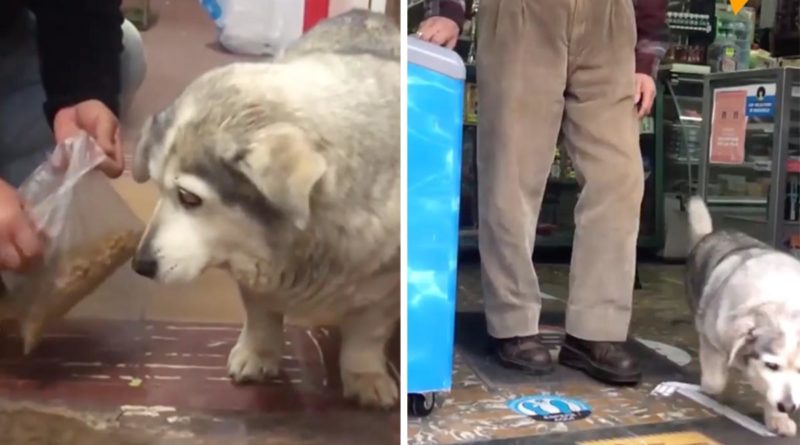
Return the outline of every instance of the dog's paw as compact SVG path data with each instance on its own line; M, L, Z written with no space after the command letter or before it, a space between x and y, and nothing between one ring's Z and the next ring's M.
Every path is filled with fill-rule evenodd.
M704 374L701 378L701 390L705 393L709 395L716 396L721 396L724 392L726 388L726 380L719 378L713 379L708 377Z
M261 349L255 347L249 342L240 340L230 352L228 360L228 374L235 383L259 382L278 375L281 357L278 353L266 353Z
M770 415L765 415L765 421L766 425L769 430L784 437L795 437L797 433L797 423L789 416L782 413L777 413Z
M361 406L371 408L391 408L397 403L399 395L397 384L386 372L368 372L360 373L343 371L342 376L342 380L345 398L355 399Z

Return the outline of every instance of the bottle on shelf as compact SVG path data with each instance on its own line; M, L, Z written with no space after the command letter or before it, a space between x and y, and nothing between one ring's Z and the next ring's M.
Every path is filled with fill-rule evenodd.
M786 196L784 206L784 219L788 222L800 222L800 179L793 178L786 184Z
M477 85L473 83L466 84L465 93L464 119L467 124L473 125L477 124L478 116L478 102Z
M551 166L550 177L553 180L561 180L560 150L557 148L555 152L554 160Z
M740 58L738 54L739 49L736 40L730 34L724 33L720 33L715 41L709 46L708 53L708 60L713 72L733 72L739 70L738 62Z

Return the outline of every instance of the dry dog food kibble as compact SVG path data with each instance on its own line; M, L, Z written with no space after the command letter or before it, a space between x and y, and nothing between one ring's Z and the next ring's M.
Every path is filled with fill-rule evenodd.
M38 343L47 324L63 316L71 309L95 290L134 254L140 237L140 232L131 230L110 235L100 240L95 244L66 253L58 257L58 263L42 271L40 279L30 280L23 286L0 298L0 317L18 319L26 355L30 353Z

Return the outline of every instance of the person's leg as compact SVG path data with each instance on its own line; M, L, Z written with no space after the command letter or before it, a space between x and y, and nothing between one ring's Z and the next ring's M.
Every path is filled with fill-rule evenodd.
M130 22L126 20L122 25L123 35L123 51L121 55L121 83L120 106L120 114L124 117L131 104L136 93L142 84L146 75L147 68L143 42L140 34L137 28Z
M42 108L45 96L40 77L38 57L35 40L35 20L26 14L15 23L14 28L0 39L0 178L18 187L38 165L45 160L54 145L52 132L47 122ZM137 31L127 20L123 26L125 48L121 56L121 113L125 111L142 82L146 68L141 40Z
M43 109L45 97L41 84L34 32L34 21L26 14L20 16L8 33L0 39L0 178L17 187L43 161L54 144L51 130L46 121Z
M560 357L562 363L585 370L595 377L609 382L632 383L639 379L638 365L621 347L627 336L631 312L640 210L644 184L642 162L638 138L638 125L634 104L636 27L633 6L631 0L577 0L570 42L570 63L563 129L564 140L583 186L575 212L576 227L570 276L570 289L566 325L568 337Z
M537 335L540 307L539 286L531 259L540 207L552 162L563 112L567 67L566 31L569 19L569 0L483 0L479 11L477 75L480 110L477 147L479 216L479 240L485 308L489 334L496 340L496 353L503 364L531 371L546 372L552 368L548 351L531 336Z

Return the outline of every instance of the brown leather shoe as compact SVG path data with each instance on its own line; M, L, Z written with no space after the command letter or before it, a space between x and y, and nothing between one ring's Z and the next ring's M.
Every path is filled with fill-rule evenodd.
M634 356L624 348L624 344L619 342L599 342L583 340L567 335L560 351L558 359L559 364L582 371L591 377L605 383L615 385L634 385L639 383L641 379L641 370L638 362Z
M542 344L538 336L528 336L526 337L516 337L505 339L493 339L493 352L498 361L505 367L515 369L534 374L545 374L553 372L554 366L548 347Z

